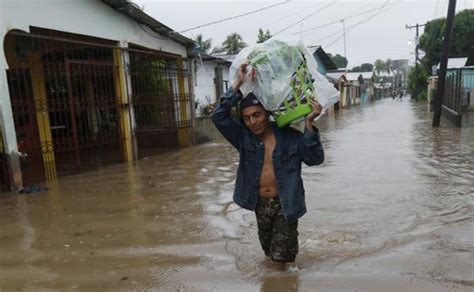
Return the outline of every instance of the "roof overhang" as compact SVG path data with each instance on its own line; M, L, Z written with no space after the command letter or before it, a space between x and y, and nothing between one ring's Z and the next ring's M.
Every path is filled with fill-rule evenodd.
M135 4L127 0L101 0L102 2L121 13L132 19L140 24L146 25L154 31L175 41L183 45L188 48L194 47L194 41L180 34L169 27L163 24L155 19L144 12Z

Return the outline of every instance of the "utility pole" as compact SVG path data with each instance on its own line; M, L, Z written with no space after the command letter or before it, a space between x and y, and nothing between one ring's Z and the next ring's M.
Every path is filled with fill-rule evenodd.
M343 30L344 46L344 56L346 59L347 61L346 48L346 40L345 23L345 19L342 19L341 21L343 25ZM347 63L346 65L345 71L347 74Z
M418 80L419 72L418 64L419 58L419 28L425 26L426 24L417 24L413 26L410 26L406 25L406 29L409 29L416 28L416 32L415 45L416 43L415 52L415 75ZM415 92L413 92L411 97L412 99L419 95L420 89L416 85Z
M449 3L446 24L445 29L445 33L443 41L443 45L440 63L440 69L438 73L438 85L436 93L435 106L432 127L439 127L442 107L442 99L443 101L445 83L447 64L448 60L450 43L451 39L456 5L456 0L450 0Z

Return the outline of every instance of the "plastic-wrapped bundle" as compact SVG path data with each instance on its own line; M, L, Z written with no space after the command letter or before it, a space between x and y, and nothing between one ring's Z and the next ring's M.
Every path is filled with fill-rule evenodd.
M229 79L236 80L239 66L244 62L248 62L247 74L241 87L244 96L250 92L254 93L266 109L273 112L278 126L284 126L303 117L311 111L308 100L315 97L325 110L338 101L338 92L317 70L317 65L313 57L301 42L292 45L280 40L270 39L263 43L248 47L241 51L234 60L230 69Z

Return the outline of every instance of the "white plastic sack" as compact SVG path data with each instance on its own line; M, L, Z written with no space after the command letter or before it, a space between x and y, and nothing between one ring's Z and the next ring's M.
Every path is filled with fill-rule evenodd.
M247 62L250 64L247 68L247 74L240 89L245 97L250 92L254 93L265 108L270 111L274 111L278 109L285 99L291 98L291 87L290 82L294 73L302 63L306 59L306 64L314 80L313 84L315 91L315 98L321 105L323 109L327 109L338 101L339 93L327 79L317 71L317 65L315 60L301 41L294 43L295 44L271 38L263 43L251 46L244 49L237 55L232 64L229 73L229 79L233 81L237 78L238 69L242 63Z

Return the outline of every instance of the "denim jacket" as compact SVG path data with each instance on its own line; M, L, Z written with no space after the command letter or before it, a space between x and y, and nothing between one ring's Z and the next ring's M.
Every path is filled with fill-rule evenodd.
M276 140L276 145L272 156L274 169L277 182L279 199L287 221L291 222L296 220L306 213L305 192L301 175L302 161L309 166L321 164L324 160L324 152L321 144L318 130L313 127L313 132L305 128L304 134L289 127L279 128L271 122ZM240 158L233 198L236 204L243 208L254 211L260 196L260 178L263 166L264 152L264 145L260 138L252 133L242 122L236 120L231 117L231 108L236 105L242 98L242 92L234 92L232 86L221 98L218 106L212 114L212 119L216 127L220 132L240 153Z

